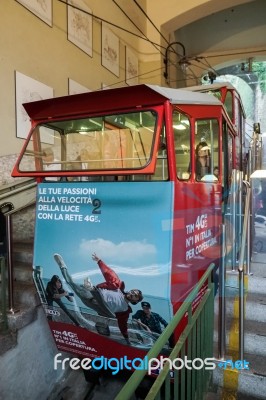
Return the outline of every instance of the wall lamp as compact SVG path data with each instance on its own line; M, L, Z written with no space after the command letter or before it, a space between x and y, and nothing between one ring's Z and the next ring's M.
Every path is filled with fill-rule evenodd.
M172 46L176 44L181 46L183 54L181 56L177 53L175 53L181 57L181 59L179 60L179 64L183 71L185 71L187 67L190 63L188 61L186 57L186 52L185 47L182 43L177 41L178 42L173 42L168 45L166 49L164 61L165 66L165 70L163 76L166 78L164 79L168 79L168 54L169 50Z

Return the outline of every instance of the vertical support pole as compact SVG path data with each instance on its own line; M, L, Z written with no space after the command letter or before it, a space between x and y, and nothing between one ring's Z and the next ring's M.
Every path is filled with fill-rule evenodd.
M239 360L244 361L244 270L242 269L243 270L239 270Z
M247 190L246 194L245 209L243 227L242 239L240 251L239 264L239 359L243 361L244 359L244 319L245 315L244 304L244 260L247 241L247 231L250 218L250 195L251 191L249 183L245 181L246 186Z
M13 314L15 313L14 306L14 301L13 280L13 270L12 265L13 267L12 256L12 243L11 239L12 235L11 220L11 215L7 213L6 217L7 227L6 226L7 232L7 257L8 277L8 308L9 308L8 312Z
M226 350L226 346L225 323L225 316L226 312L225 308L226 304L225 303L225 282L226 272L225 268L226 250L226 234L225 225L221 223L221 261L219 271L219 303L218 334L218 359L224 359Z
M242 231L243 223L242 224L243 218L243 200L243 173L242 171L238 171L239 177L239 188L238 195L239 193L237 204L238 202L238 228L237 237L240 237ZM239 245L240 247L240 242Z
M246 226L246 268L245 273L248 275L252 275L250 265L252 264L250 263L251 257L251 194L250 183L246 181L243 181L243 183L246 187L246 194L247 192L246 199L246 203L248 200L248 204L246 208L245 207L245 212L248 214Z
M1 328L4 332L7 328L7 322L6 303L6 276L5 263L5 259L4 257L0 257L0 264L1 284L1 295L2 315Z
M232 173L232 178L233 182L232 187L233 187L232 196L232 211L231 209L232 215L231 213L232 225L233 229L232 230L232 241L235 245L236 241L236 229L235 231L236 223L236 198L238 190L237 183L237 181L236 170L233 170ZM232 247L232 271L236 271L235 266L236 268L236 247L234 244Z

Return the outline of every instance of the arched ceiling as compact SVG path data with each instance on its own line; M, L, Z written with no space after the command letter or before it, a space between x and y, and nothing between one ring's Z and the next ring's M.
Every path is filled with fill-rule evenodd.
M185 53L188 60L192 57L190 71L195 78L202 76L209 68L217 69L230 67L235 64L246 63L251 59L255 61L266 61L266 0L187 0L181 3L174 0L167 0L167 5L160 0L146 1L147 13L153 21L160 29L164 37L170 42L180 42L185 48ZM182 48L177 45L171 48L182 57ZM172 66L179 62L177 57L172 53ZM160 40L164 47L168 45L162 36L156 40ZM187 80L187 85L196 84L195 79L190 84ZM150 37L152 32L156 35L150 26ZM195 60L198 56L200 61ZM172 73L171 78L175 79Z
M175 31L175 39L180 41L184 44L187 54L193 56L216 53L226 53L231 54L236 53L238 59L238 55L242 50L244 54L244 59L246 58L245 53L253 52L255 57L266 53L266 25L265 21L266 11L266 0L254 0L254 1L233 7L228 8L222 11L211 14L185 26Z
M161 27L166 33L170 34L180 28L197 20L231 7L237 6L242 4L255 2L257 0L186 0L186 2L179 2L175 0L167 0L167 7L166 3L160 0L154 0L152 1L146 0L146 7L147 13L156 26Z
M154 7L158 3L162 4L161 5L161 11L163 16L162 21L162 28L167 31L171 32L184 26L200 19L227 9L228 8L238 6L242 4L251 3L257 0L222 0L188 0L185 2L180 3L175 0L171 0L167 2L167 7L165 7L165 4L159 0L155 0L153 3Z

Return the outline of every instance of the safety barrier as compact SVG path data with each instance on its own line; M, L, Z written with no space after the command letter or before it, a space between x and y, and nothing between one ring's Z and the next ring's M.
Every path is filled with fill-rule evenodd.
M0 257L0 267L1 287L1 291L0 310L0 332L6 331L7 327L7 317L6 298L6 276L5 259L4 257Z
M184 367L170 371L170 362L166 361L158 376L155 380L150 390L145 398L147 400L159 399L169 400L174 398L176 400L202 400L207 389L209 382L211 370L205 369L201 361L201 368L197 365L195 366L194 362L204 360L213 356L214 302L214 286L212 279L214 264L211 264L198 283L185 300L172 319L146 356L148 360L158 357L164 345L165 345L179 323L187 317L187 324L183 332L167 359L173 361L177 359L182 360L186 359L190 361L194 360L192 369L189 361L188 367ZM129 400L147 373L147 370L136 370L131 376L123 388L116 397L115 400ZM204 290L204 295L194 311L195 303ZM206 291L204 289L207 281Z

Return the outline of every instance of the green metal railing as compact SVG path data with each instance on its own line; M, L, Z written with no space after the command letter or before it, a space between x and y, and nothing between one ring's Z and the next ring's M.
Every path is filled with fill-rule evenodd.
M213 340L214 318L214 285L212 281L212 272L215 264L211 264L198 283L185 300L166 328L160 336L146 356L149 360L158 356L177 326L181 320L187 316L187 325L176 344L167 358L172 361L178 358L192 360L200 359L204 361L206 358L213 357ZM158 376L155 380L149 392L145 398L146 400L161 399L168 400L172 399L179 400L202 400L208 387L211 371L204 368L198 369L199 365L195 363L196 367L189 369L185 367L173 370L173 378L170 377L169 362L165 362L163 368ZM147 373L147 370L136 370L115 398L115 400L129 400ZM193 313L197 301L200 297L203 293L201 300ZM208 287L204 290L206 282Z
M0 274L1 280L0 291L1 295L0 302L0 332L6 331L7 327L7 312L6 303L7 299L6 294L6 276L5 259L4 257L0 257Z

